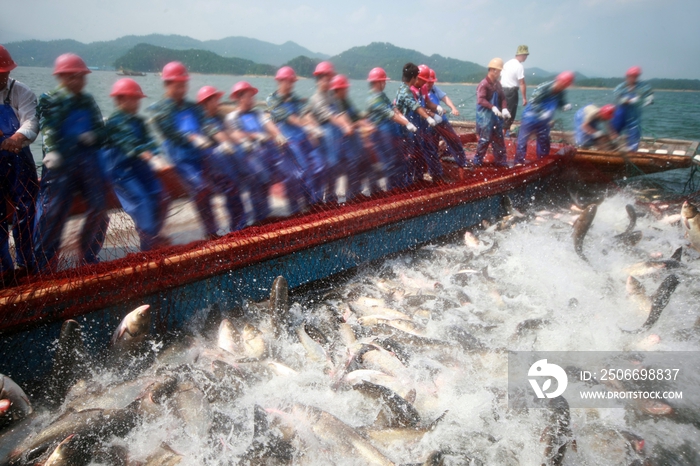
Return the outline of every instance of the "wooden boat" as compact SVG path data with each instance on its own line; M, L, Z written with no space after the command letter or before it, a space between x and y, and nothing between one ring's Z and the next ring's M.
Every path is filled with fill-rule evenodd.
M146 76L146 72L140 72L129 70L121 70L115 74L119 76L127 76L134 77Z
M462 173L449 183L422 183L405 190L378 194L366 200L353 202L333 208L318 208L308 213L231 233L219 239L129 255L120 259L30 279L20 286L0 291L0 372L19 382L37 380L50 369L53 346L63 321L74 318L81 323L87 338L98 352L107 346L110 332L127 312L144 303L151 304L154 311L154 327L157 332L179 329L214 306L231 309L245 299L260 300L268 296L273 279L279 275L285 276L291 288L335 275L371 261L409 249L503 215L502 197L509 195L515 204L532 201L563 167L564 157L550 156L514 169L484 167L471 172L446 164L447 173ZM555 144L551 153L561 153L564 146Z
M641 140L639 149L634 152L613 151L594 148L578 148L569 161L567 168L571 177L587 182L594 183L608 182L628 176L647 174L674 169L690 167L692 163L700 164L700 155L697 155L699 142L675 139L655 139L646 137ZM451 122L460 135L466 138L475 133L475 122L464 121ZM552 141L574 145L574 137L572 132L552 131L551 135ZM507 139L506 143L510 146L515 145L516 139ZM475 150L476 140L474 135L474 140L471 149Z

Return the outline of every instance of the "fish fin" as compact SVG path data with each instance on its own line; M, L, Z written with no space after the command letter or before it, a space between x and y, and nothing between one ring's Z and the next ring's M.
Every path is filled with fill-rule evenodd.
M683 250L682 246L675 250L675 251L670 258L679 262L680 262L682 258L682 250Z
M446 410L437 418L428 425L427 428L428 431L433 430L446 416L449 411L450 410Z
M541 443L544 442L550 430L550 426L546 426L541 435L540 440Z
M386 412L382 408L379 412L372 425L373 428L386 428L390 426L391 424L391 420L387 418Z
M577 447L577 443L575 439L571 441L571 446L574 452L578 452Z

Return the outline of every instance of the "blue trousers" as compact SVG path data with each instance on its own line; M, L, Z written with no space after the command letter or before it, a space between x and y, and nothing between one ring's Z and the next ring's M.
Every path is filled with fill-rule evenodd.
M109 218L106 206L105 187L106 181L103 176L96 151L89 149L77 149L66 158L59 169L51 170L43 168L37 207L34 237L34 248L38 272L55 271L56 258L60 245L62 232L68 218L75 194L80 194L87 205L86 218L79 237L80 257L83 263L98 263L98 256L103 244L109 223Z
M515 164L524 163L527 152L527 143L531 134L536 134L537 140L537 157L540 159L548 155L550 151L550 130L551 128L549 119L533 121L529 119L523 119L521 125L518 136L517 146L515 158Z
M282 122L278 124L279 129L288 140L287 149L290 152L299 173L297 177L300 181L304 196L308 205L312 205L323 200L318 198L318 194L324 169L323 158L321 151L313 146L302 129L293 125Z
M476 152L474 159L474 164L478 166L482 164L489 145L491 144L496 164L502 166L506 166L507 162L505 146L502 129L502 126L491 121L483 125L477 125L477 133L479 137Z
M126 213L134 220L140 239L140 250L145 251L151 250L158 245L158 236L164 224L167 207L164 190L160 181L148 164L141 159L135 158L124 158L112 168L110 175L116 195Z
M386 178L388 190L403 186L405 165L401 150L400 137L400 129L396 123L392 121L387 121L377 125L376 130L372 134L371 139L377 156L382 167L383 174Z
M17 154L5 151L0 151L0 273L14 268L9 248L9 225L13 213L7 210L8 205L14 207L13 234L15 245L15 259L17 266L32 270L36 267L33 248L33 237L37 198L39 187L36 170L33 158L29 148L25 148Z
M641 138L641 120L639 111L630 107L629 105L620 105L616 107L615 113L611 122L612 126L618 134L625 133L628 147L635 152L638 149Z

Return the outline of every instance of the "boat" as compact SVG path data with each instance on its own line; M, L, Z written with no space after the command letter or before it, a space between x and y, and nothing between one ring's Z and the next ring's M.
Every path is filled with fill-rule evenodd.
M605 183L621 179L625 177L649 174L675 169L687 168L694 164L700 164L700 155L698 155L698 141L664 138L660 139L644 137L640 142L639 149L632 152L607 150L595 148L577 148L576 153L570 158L567 169L571 178L590 183ZM455 121L451 123L470 149L474 151L476 147L476 133L475 122L469 121ZM574 145L574 136L572 132L552 131L551 135L552 141L566 144ZM512 146L516 144L516 139L507 139L506 146Z
M123 69L116 73L119 76L128 76L132 77L137 76L135 77L142 76L146 76L146 72L140 72L129 70L123 70Z
M274 277L286 276L290 289L342 273L366 263L410 249L504 215L503 196L509 196L515 205L528 202L556 177L570 152L564 144L552 144L552 155L513 169L486 166L468 172L448 162L443 163L452 182L423 182L397 192L381 192L367 199L331 208L314 208L310 212L233 232L218 239L127 255L123 258L37 277L29 277L21 285L0 291L0 372L21 383L36 383L50 369L53 346L64 320L75 319L81 323L86 337L97 348L107 348L109 333L127 312L144 303L152 305L154 329L159 333L181 329L192 319L202 318L212 306L232 308L247 299L261 300L268 296Z

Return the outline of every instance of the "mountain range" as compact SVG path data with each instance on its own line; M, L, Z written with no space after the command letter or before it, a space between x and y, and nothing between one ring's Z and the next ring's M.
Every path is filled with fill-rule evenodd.
M56 57L62 53L71 52L79 54L90 66L102 68L112 68L116 60L138 44L146 44L178 50L198 49L208 51L224 57L233 57L250 60L259 63L278 66L300 55L318 59L328 58L328 55L313 52L291 41L279 45L245 37L229 37L217 40L202 41L185 36L152 34L144 36L126 36L113 40L86 44L71 39L48 41L29 40L4 44L16 62L23 66L32 66L51 67Z

